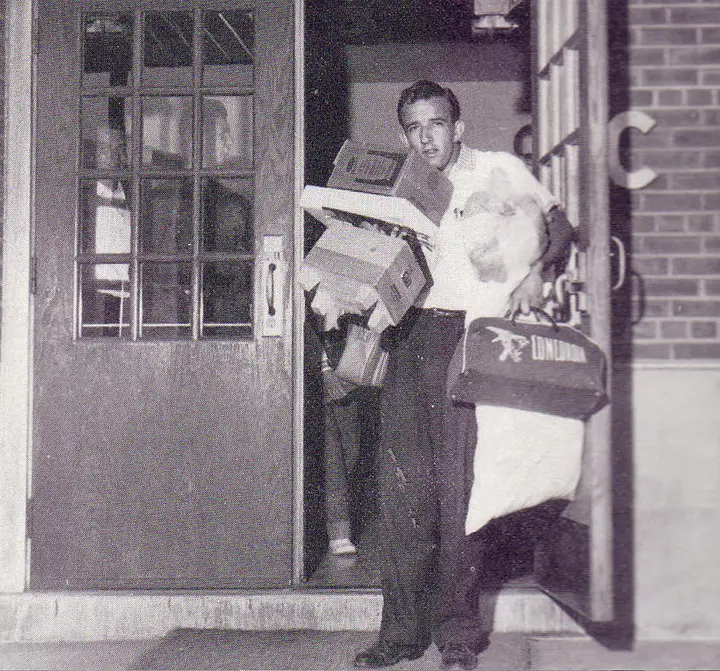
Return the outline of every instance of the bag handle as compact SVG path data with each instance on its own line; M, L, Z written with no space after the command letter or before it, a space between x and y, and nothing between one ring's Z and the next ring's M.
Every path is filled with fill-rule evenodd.
M548 321L553 328L556 332L560 330L560 328L555 319L548 313L544 310L540 308L536 307L530 307L530 312L541 320L543 318ZM514 325L516 324L516 320L520 311L516 309L510 316L509 319L510 323Z
M461 373L465 373L467 369L467 344L469 332L469 325L465 327L463 337L462 360L462 364Z

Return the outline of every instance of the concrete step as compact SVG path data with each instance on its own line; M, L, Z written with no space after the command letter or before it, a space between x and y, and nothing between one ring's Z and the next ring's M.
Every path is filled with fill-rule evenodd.
M163 636L177 628L268 630L374 631L379 629L382 599L378 590L315 590L299 589L258 592L225 591L219 592L34 592L0 595L0 642L35 641L102 641L144 639ZM502 591L497 597L494 631L499 632L558 634L582 633L582 629L554 601L538 590L531 588L510 588Z

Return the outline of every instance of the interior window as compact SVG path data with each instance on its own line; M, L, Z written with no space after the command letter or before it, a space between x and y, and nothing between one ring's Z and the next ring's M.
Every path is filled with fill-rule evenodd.
M254 99L253 80L254 20L249 10L215 11L149 11L133 13L87 13L83 18L79 153L77 258L77 337L109 337L127 339L156 339L247 338L253 335L254 195Z

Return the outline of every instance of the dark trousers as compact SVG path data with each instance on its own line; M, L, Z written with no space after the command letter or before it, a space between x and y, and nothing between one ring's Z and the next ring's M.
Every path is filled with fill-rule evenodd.
M463 332L464 319L461 315L443 316L430 311L413 309L400 324L389 333L387 344L391 351L388 373L381 400L381 434L378 470L381 523L381 569L383 600L381 638L390 642L427 647L433 639L439 646L449 643L463 643L478 650L483 646L492 627L492 615L480 607L484 546L482 534L464 535L464 524L473 472L472 468L476 435L474 407L454 405L449 399L446 390L447 371L450 359Z
M353 488L355 476L360 478L360 485L372 490L372 477L368 477L372 463L368 456L370 452L368 433L372 434L375 426L368 426L368 422L377 410L377 388L362 387L352 391L342 399L334 401L326 400L324 416L325 424L324 469L325 509L327 533L330 539L351 538L351 518L356 517L351 514ZM361 498L368 504L373 492L365 492L366 496Z
M357 464L360 454L360 439L357 401L344 399L339 401L330 401L325 404L325 439L324 462L325 505L327 532L330 539L351 538L350 511L350 484L351 474Z

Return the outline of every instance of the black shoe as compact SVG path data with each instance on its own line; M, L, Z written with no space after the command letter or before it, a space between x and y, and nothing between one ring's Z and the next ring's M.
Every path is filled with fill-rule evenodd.
M472 650L469 646L462 644L447 644L440 649L441 657L441 667L442 671L471 671L477 667L478 663L478 654Z
M354 666L362 668L380 668L393 665L403 660L416 660L423 656L424 652L424 648L417 646L392 643L383 640L379 640L368 649L357 654L354 660Z

